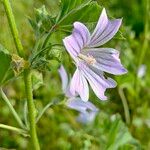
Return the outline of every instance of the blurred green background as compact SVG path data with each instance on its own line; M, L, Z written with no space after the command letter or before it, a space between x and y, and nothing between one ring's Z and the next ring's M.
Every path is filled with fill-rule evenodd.
M124 38L120 39L116 38L109 43L109 45L121 51L121 61L128 70L128 74L117 77L112 77L117 81L118 85L115 89L111 89L106 92L110 100L106 101L101 101L97 99L95 95L91 92L90 97L91 100L100 110L94 122L86 125L82 125L76 121L77 112L70 110L64 106L65 107L54 106L47 111L38 124L38 130L39 140L41 144L42 150L58 149L63 150L77 149L86 150L104 150L102 149L117 150L139 149L150 150L150 71L150 65L149 61L150 55L150 35L149 24L150 20L147 14L146 9L147 5L145 0L133 0L129 1L123 0L98 0L98 2L101 6L105 7L109 15L115 18L123 17L123 23L121 31ZM49 12L54 15L59 11L59 0L11 0L20 35L24 48L30 51L32 49L35 38L31 27L28 21L27 16L34 17L34 8L38 8L44 5ZM57 98L62 99L61 84L56 68L51 71L44 73L44 85L39 88L34 94L34 98L39 111L50 101ZM24 85L21 78L14 80L5 86L5 91L11 101L11 102L22 118L24 117L22 112L25 99L24 92ZM30 149L29 139L14 133L1 129L0 130L0 149L4 148L11 149ZM4 9L2 3L0 3L0 44L2 44L12 52L15 52L15 48L8 24ZM17 125L4 101L0 99L0 123L7 124L14 126L18 126ZM127 125L123 103L124 101L128 103L128 107L130 114L130 121ZM63 61L67 70L74 70L74 65L65 60L66 55ZM142 66L146 67L145 71L141 75L139 69Z

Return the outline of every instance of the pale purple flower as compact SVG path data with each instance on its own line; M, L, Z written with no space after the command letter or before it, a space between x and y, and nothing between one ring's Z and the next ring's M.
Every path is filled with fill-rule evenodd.
M80 113L77 119L79 122L86 123L91 122L95 119L96 115L98 112L98 108L97 108L90 102L89 101L87 102L82 101L81 98L77 97L77 95L75 96L72 95L69 90L70 89L69 86L70 82L69 84L68 76L66 72L66 71L62 65L59 70L59 72L62 82L62 89L65 95L68 99L66 102L66 106L72 109L76 110Z
M97 97L102 100L106 100L107 98L104 94L106 89L108 88L112 88L116 87L116 83L113 79L104 77L104 72L105 72L116 75L120 75L126 73L127 71L122 65L119 58L119 52L116 50L112 48L99 48L99 46L101 46L113 38L113 37L117 32L118 31L122 21L122 19L119 19L109 20L106 13L105 9L103 9L97 24L93 33L90 33L86 26L83 24L79 22L75 22L73 31L71 35L67 37L63 40L65 46L68 52L71 56L73 59L75 63L77 68L74 74L70 84L70 92L74 95L79 94L82 100L84 101L88 101L89 97L89 90L88 83L89 83Z
M67 104L68 107L73 109L79 111L80 113L77 119L79 122L84 123L92 122L95 118L97 113L98 113L99 109L94 106L96 105L94 105L90 102L89 101L87 102L82 101L81 98L75 97L77 98L72 98L68 99Z

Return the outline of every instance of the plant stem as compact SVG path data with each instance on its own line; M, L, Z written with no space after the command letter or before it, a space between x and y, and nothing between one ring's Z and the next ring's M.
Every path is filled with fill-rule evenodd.
M118 90L120 97L121 98L124 110L126 123L129 125L130 123L130 114L128 105L127 100L125 96L123 91L123 87L120 87Z
M0 92L3 99L6 103L14 117L18 123L21 128L26 128L24 124L23 123L15 110L9 100L1 88L0 91Z
M11 31L11 33L12 33L16 48L18 53L20 57L24 57L24 54L23 47L19 38L18 30L17 29L15 20L12 10L9 0L2 0L2 2L3 2L7 17Z
M27 112L28 114L27 109L28 109L27 106L27 101L25 101L24 108L24 118L25 124L27 128L28 130L29 128L28 119Z
M10 126L4 124L0 124L0 128L1 128L13 131L20 133L18 134L26 135L27 137L27 132L25 130L18 128Z
M40 150L40 146L39 145L36 131L35 114L35 109L33 99L32 90L31 77L31 73L29 69L26 69L24 72L24 78L26 93L27 98L28 110L30 126L30 130L31 140L34 150ZM16 48L17 48L18 55L21 57L25 57L22 44L20 38L19 40L19 36L17 28L15 21L15 20L11 7L9 0L2 0L4 5L8 20L11 30L14 40Z
M29 116L30 128L30 133L32 142L34 149L35 150L40 150L40 148L37 136L36 129L36 121L35 116L36 118L35 111L35 106L33 100L32 88L31 79L31 71L28 69L27 68L24 72L24 76L25 86L27 99L28 111Z
M144 39L142 47L140 49L141 53L140 53L138 62L137 71L138 72L138 71L140 67L143 63L143 61L145 57L146 53L148 49L148 45L150 38L149 26L150 28L149 24L150 20L150 11L149 13L150 5L150 1L148 0L144 0L146 1L142 1L144 2L145 14L144 34ZM135 81L135 85L136 97L137 97L139 96L140 88L138 77L138 73L137 74L136 72Z
M145 10L145 20L144 35L144 41L142 47L141 53L139 59L140 57L138 67L140 67L140 66L143 62L143 60L145 56L146 52L148 48L149 34L149 23L150 19L149 21L150 14L149 16L150 12L149 14L150 5L149 2L150 4L149 0L145 0L144 2Z
M52 105L55 103L51 102L47 104L43 109L38 116L36 120L36 123L39 121L48 108L52 106Z

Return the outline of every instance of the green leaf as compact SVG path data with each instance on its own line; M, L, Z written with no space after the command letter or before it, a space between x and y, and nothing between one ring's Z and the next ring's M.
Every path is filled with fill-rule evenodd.
M62 20L67 17L69 17L67 16L73 13L73 12L78 10L87 5L92 1L90 0L73 0L75 1L69 0L61 0L61 9L60 13L57 18L57 22L61 22L61 20Z
M62 0L61 3L61 9L62 7L59 17L57 19L56 23L59 29L61 29L65 31L69 31L71 29L72 25L75 21L80 21L86 24L87 23L93 23L97 22L98 19L100 15L100 13L102 9L97 3L97 2L90 0L73 0L75 1L69 0Z
M42 73L39 72L34 70L33 72L32 70L32 86L33 90L37 90L39 88L44 85L43 78L43 77Z
M40 8L39 9L35 9L35 19L28 18L29 22L31 25L35 33L35 34L37 37L44 33L44 32L48 32L53 24L54 24L53 21L54 23L53 19L54 20L49 14L46 9L44 5Z
M115 115L114 117L113 115L112 124L110 128L109 134L108 135L108 139L109 139L107 144L107 148L105 149L110 150L117 150L121 147L126 145L127 144L132 144L133 146L136 145L136 146L138 145L138 141L133 138L128 130L128 129L125 125L121 119L122 118L118 115Z
M14 77L14 75L13 71L11 67L11 60L12 62L11 56L7 50L1 45L0 46L0 86L6 82L10 79Z
M59 47L54 47L50 50L49 54L49 58L50 60L55 59L59 61L63 60L62 59L62 48L58 46Z

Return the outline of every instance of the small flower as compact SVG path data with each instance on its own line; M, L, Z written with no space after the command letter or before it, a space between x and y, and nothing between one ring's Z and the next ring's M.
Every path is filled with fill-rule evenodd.
M113 79L109 78L105 78L104 73L105 72L116 75L120 75L126 73L127 71L122 65L119 58L119 52L116 50L112 48L99 48L99 46L101 46L113 38L113 37L117 32L118 31L122 21L123 20L119 19L109 20L106 13L105 9L103 9L95 29L91 35L89 31L85 25L79 22L75 22L73 31L71 35L67 37L63 40L65 46L68 52L71 56L73 59L75 63L77 68L74 74L70 84L70 92L74 95L79 94L82 100L84 101L88 101L89 97L89 90L88 83L89 83L97 97L102 100L106 100L107 98L104 94L106 89L108 88L112 88L116 87L116 83Z
M80 113L77 119L79 122L84 123L92 122L95 118L97 113L98 113L98 108L97 108L90 102L89 101L87 102L82 101L80 97L74 96L70 93L68 76L66 72L66 71L62 65L59 70L59 72L62 82L62 89L65 95L68 99L66 103L66 106L72 109L76 110Z
M97 108L90 102L89 101L87 102L82 101L80 98L76 97L77 98L72 98L68 99L67 103L66 105L70 108L71 108L80 112L80 113L77 119L79 122L84 123L92 122L95 118L99 110L98 108Z

